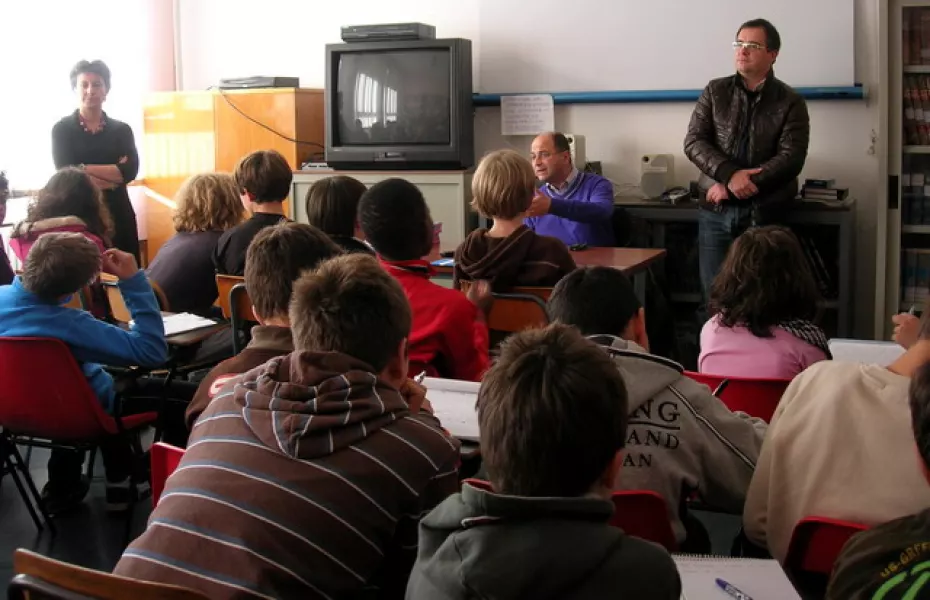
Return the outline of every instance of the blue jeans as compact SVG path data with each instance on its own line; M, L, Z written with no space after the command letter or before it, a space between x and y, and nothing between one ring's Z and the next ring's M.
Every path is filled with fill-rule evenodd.
M700 276L704 295L705 302L709 300L711 285L723 262L733 240L749 228L756 224L753 220L753 208L751 204L743 205L731 205L720 205L717 210L711 210L701 207L698 211L698 243Z

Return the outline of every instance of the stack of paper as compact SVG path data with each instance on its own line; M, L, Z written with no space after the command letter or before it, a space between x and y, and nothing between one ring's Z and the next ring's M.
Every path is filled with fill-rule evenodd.
M163 315L164 328L166 337L214 326L217 322L189 313L176 313L178 314Z
M426 396L433 408L435 416L439 419L442 425L453 436L460 439L477 441L479 437L479 429L475 405L480 384L473 382L433 378L425 378L422 384L427 388Z
M790 582L777 561L770 559L753 559L684 555L674 555L673 558L680 574L682 585L682 600L725 600L730 597L716 584L716 579L722 579L745 594L752 600L783 600L800 599L799 595Z

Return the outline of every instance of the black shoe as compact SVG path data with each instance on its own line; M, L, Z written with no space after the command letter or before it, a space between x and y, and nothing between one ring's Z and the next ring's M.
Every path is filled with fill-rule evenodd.
M40 493L46 510L50 516L56 516L72 511L81 505L90 487L90 480L85 476L81 476L80 480L67 484L47 482Z
M129 509L133 502L146 498L151 493L150 482L150 466L148 461L143 461L137 471L134 486L128 477L118 482L107 481L106 488L106 511L113 513L123 512Z

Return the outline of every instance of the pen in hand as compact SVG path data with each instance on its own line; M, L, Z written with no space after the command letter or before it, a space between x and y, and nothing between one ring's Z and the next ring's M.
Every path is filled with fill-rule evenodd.
M423 382L427 374L428 373L424 370L414 378L415 383L420 384Z
M753 600L750 596L746 594L724 580L717 578L715 580L718 587L733 598L737 600Z

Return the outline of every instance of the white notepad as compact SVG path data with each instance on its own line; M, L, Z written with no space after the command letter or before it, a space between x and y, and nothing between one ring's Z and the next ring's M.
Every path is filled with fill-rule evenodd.
M715 579L721 578L755 600L785 600L800 599L799 595L790 582L777 561L770 559L754 559L685 555L672 555L682 580L682 600L726 600L732 598L716 585Z
M216 322L190 313L177 313L169 315L163 315L163 320L166 337L214 326Z
M475 405L478 393L479 384L475 382L434 378L425 378L423 384L427 389L426 396L433 408L435 416L439 419L442 425L453 436L460 439L477 441L479 437L479 429Z
M904 349L896 343L885 341L860 340L836 338L829 341L829 347L834 360L848 362L858 362L888 366L904 353Z

